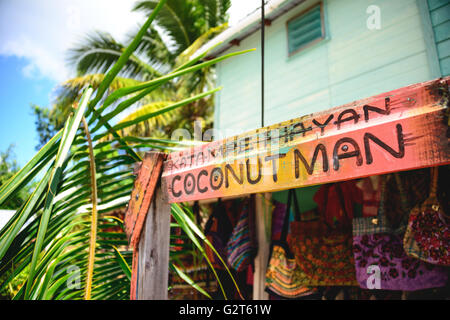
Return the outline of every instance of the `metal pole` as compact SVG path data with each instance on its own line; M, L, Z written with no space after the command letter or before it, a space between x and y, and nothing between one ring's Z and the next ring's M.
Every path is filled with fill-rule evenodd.
M264 4L264 0L261 0L261 127L264 127L264 75L264 41L265 35L264 37L265 23L265 15Z

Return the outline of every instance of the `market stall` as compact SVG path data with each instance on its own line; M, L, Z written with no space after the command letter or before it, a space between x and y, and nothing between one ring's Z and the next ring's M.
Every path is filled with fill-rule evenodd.
M251 235L245 239L247 254L242 259L251 257L253 299L267 299L269 293L279 298L324 297L334 287L361 288L371 290L414 291L430 288L443 287L447 284L449 259L448 190L443 179L447 179L447 166L450 162L448 124L449 91L450 77L413 85L334 108L170 154L166 157L160 153L149 153L136 171L137 177L125 220L128 236L135 251L132 276L132 299L163 299L167 297L167 274L170 226L170 203L185 202L219 202L229 199L244 198L238 217L228 233L230 239L239 224ZM252 251L248 243L253 238L257 249ZM217 212L219 203L211 208ZM235 270L243 266L236 262ZM346 295L354 294L347 290Z

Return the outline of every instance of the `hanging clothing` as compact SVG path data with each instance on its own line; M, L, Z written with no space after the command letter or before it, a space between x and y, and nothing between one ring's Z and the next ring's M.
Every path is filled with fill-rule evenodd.
M324 214L326 223L331 226L335 226L338 224L347 224L351 222L346 220L351 219L355 216L355 204L361 205L363 202L363 197L361 189L357 187L354 180L341 182L339 184L344 195L343 200L348 217L346 219L342 209L341 202L339 195L336 189L336 184L327 185L322 185L314 196L314 200L317 204L320 212L326 211Z
M370 176L372 177L363 178L356 182L356 186L361 190L362 196L362 217L373 217L377 216L378 209L380 204L381 193L380 186L380 181L379 176Z

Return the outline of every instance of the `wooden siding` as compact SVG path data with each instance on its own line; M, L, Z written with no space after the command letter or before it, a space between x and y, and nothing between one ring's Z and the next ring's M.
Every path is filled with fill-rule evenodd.
M450 0L428 0L428 5L430 13L431 23L434 33L437 50L438 57L441 70L441 74L444 76L450 75Z
M336 106L412 84L433 79L428 60L421 19L416 0L377 1L367 0L323 0L326 29L326 38L310 47L290 56L288 52L286 22L319 1L307 1L272 22L272 26L266 27L265 63L265 125L269 125ZM260 127L261 110L260 86L261 82L260 67L260 33L256 32L242 41L238 47L233 47L229 52L250 48L256 48L255 52L250 53L221 62L217 69L217 82L225 88L216 95L215 128L227 137ZM381 30L369 30L365 24L369 16L365 11L372 4L379 5L381 12Z

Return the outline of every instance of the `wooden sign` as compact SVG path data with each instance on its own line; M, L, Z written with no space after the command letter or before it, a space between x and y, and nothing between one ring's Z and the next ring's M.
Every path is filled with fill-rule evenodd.
M162 177L167 185L170 203L263 192L270 192L286 189L353 179L363 177L450 163L449 140L447 136L448 124L449 89L450 77L406 87L321 112L316 113L256 130L240 135L177 152L171 153L167 159Z
M148 152L139 167L137 177L135 181L131 196L125 216L125 222L124 220L125 229L130 245L134 248L137 246L148 211L155 191L156 185L161 174L163 162L165 158L165 154L160 152Z

